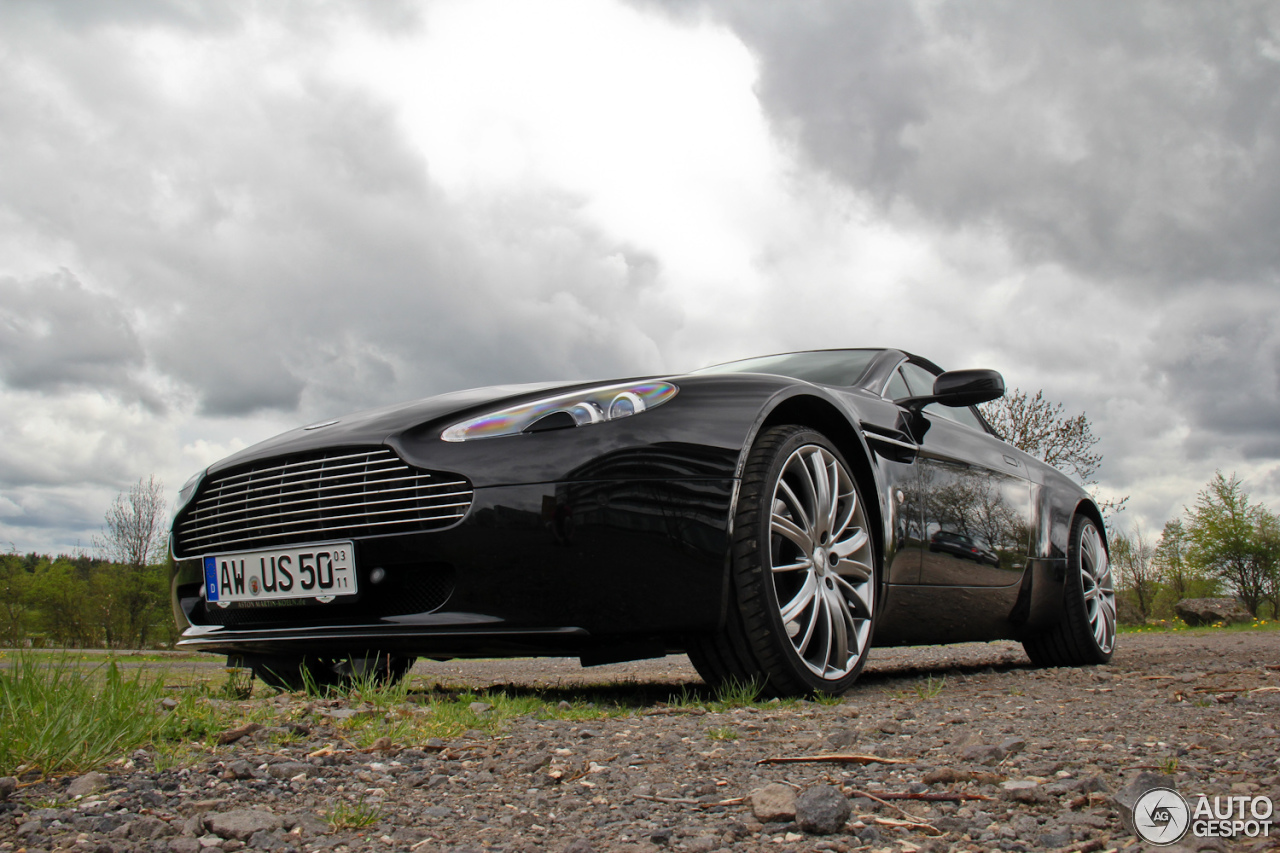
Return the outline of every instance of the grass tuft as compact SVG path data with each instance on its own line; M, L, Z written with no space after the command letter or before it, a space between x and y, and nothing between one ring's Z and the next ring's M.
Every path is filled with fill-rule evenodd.
M45 776L86 772L150 742L167 721L158 707L165 690L159 680L146 677L140 669L131 678L122 677L114 661L86 670L77 662L65 657L36 656L19 652L8 667L0 668L0 775L38 774Z
M338 801L324 813L324 818L333 831L365 828L375 823L381 818L382 809L375 805L369 804L362 800L352 803Z
M946 680L945 676L936 679L930 674L927 679L920 681L916 684L914 689L919 699L923 700L936 698L942 691L945 686Z
M716 701L725 708L739 708L752 706L757 701L764 687L764 682L759 679L755 679L743 681L735 678L730 678L715 687Z

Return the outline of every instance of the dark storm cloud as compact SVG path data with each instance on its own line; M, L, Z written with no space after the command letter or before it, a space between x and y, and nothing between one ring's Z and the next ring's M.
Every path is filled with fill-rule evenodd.
M1026 260L1060 262L1086 273L1140 279L1158 286L1196 281L1203 276L1248 280L1280 264L1280 100L1280 7L1267 3L956 2L908 4L895 1L783 4L763 1L710 5L747 43L760 59L759 93L779 133L794 140L811 162L876 200L887 215L913 211L946 228L998 228Z
M603 237L581 221L578 200L549 192L508 191L483 199L445 199L430 179L431 164L409 143L394 102L362 86L341 81L306 58L281 65L268 45L240 38L243 21L217 21L190 50L204 52L187 80L181 70L159 79L136 43L108 30L86 39L33 13L19 21L31 46L0 57L9 85L0 89L0 115L14 115L0 139L0 211L47 235L70 235L75 249L62 261L75 274L109 280L144 320L140 336L153 370L191 392L202 415L233 417L271 411L332 412L489 382L581 375L586 365L604 375L655 365L655 347L638 328L656 310L641 304L656 267L629 247ZM70 352L48 350L37 364L10 357L14 382L90 370ZM136 335L129 358L141 359Z
M108 295L89 292L71 273L63 272L24 281L0 276L0 378L11 387L21 389L91 388L108 391L133 390L132 375L144 366L144 350L120 302Z
M1188 452L1203 459L1224 443L1247 460L1280 459L1280 329L1274 319L1280 315L1280 292L1261 303L1251 299L1246 317L1241 302L1251 296L1223 286L1212 304L1178 305L1154 339L1148 356L1150 379L1164 386L1166 396L1196 429L1187 443Z

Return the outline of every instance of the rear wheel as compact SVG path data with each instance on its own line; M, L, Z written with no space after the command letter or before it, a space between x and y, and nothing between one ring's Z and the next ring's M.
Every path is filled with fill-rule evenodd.
M252 667L255 676L271 687L289 691L324 692L331 689L343 689L360 684L375 686L391 685L399 682L408 672L415 661L415 657L394 655L383 652L367 652L338 657L313 655L260 658L245 661Z
M750 453L739 495L732 560L733 589L725 628L716 635L691 640L689 658L709 683L754 682L769 694L842 693L853 684L866 661L877 604L874 548L860 492L845 460L825 436L806 427L775 427L763 433Z
M1103 664L1111 660L1116 638L1116 605L1112 573L1105 541L1096 523L1084 515L1077 515L1073 521L1068 552L1068 567L1065 587L1062 617L1058 624L1046 632L1023 641L1024 648L1034 664L1042 666L1073 666Z

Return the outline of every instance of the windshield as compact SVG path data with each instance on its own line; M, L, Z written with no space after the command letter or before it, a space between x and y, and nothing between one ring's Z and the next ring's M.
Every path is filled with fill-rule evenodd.
M781 375L819 384L842 386L851 386L856 384L871 363L881 351L870 349L849 349L799 352L759 357L712 366L693 371L694 374L738 373L761 373Z

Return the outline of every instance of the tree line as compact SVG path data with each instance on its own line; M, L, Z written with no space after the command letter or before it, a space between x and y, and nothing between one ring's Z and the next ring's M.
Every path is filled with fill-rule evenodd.
M136 482L128 491L119 494L105 515L103 531L93 542L99 559L84 554L51 556L34 553L0 555L0 642L13 647L31 643L67 648L141 648L174 644L177 634L168 599L167 509L162 482L153 477Z
M173 645L177 632L168 600L168 567L164 564L139 567L78 555L8 554L0 555L0 645L18 647L27 643L64 648L144 648Z
M1140 529L1111 535L1112 564L1120 580L1122 616L1135 623L1154 618L1172 618L1174 605L1181 599L1233 595L1252 616L1273 619L1280 617L1280 519L1265 505L1253 501L1242 483L1234 474L1228 477L1219 470L1181 517L1167 521L1158 539L1153 541Z

